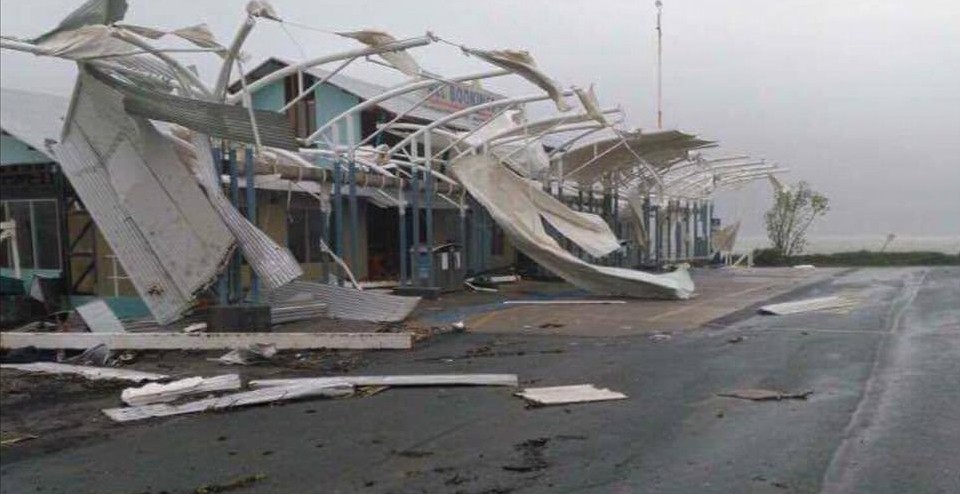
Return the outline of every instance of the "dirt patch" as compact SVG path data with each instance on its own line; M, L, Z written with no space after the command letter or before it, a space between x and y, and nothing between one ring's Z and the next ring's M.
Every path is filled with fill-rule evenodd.
M538 438L525 441L514 446L515 451L520 452L520 460L518 463L502 466L503 470L519 473L526 473L533 472L545 469L549 467L549 463L545 459L545 450L550 440L549 438Z

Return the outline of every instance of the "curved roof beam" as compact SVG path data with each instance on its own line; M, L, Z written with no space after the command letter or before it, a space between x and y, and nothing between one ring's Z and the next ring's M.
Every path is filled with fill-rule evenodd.
M247 85L246 91L253 93L274 82L309 68L337 61L418 47L430 44L432 40L428 35L404 40L375 48L367 47L311 59L286 66L271 73ZM243 91L227 94L224 101L230 104L235 104L241 100Z
M496 100L467 108L450 114L421 127L421 129L409 135L394 146L388 151L388 155L392 156L397 151L411 142L425 132L428 132L449 122L483 110L495 108L507 105L513 106L522 104L551 99L550 95L542 94L530 95ZM573 91L566 91L560 94L565 97L573 94Z

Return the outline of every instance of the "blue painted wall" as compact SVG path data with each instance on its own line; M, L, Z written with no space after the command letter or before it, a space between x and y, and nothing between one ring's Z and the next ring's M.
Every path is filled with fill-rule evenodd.
M17 164L32 164L49 163L51 160L43 154L31 148L21 141L10 135L2 135L0 138L0 165Z

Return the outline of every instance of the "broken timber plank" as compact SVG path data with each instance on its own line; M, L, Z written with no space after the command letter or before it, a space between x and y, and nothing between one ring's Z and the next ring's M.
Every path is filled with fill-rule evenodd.
M174 401L183 396L219 391L238 390L241 386L240 376L235 373L207 378L199 377L192 377L164 384L156 383L150 383L137 388L126 388L121 393L121 400L128 405L139 406L157 403L164 403Z
M628 398L625 394L602 388L597 388L593 385L572 385L568 386L562 386L524 389L515 395L541 406L613 400L618 400Z
M325 384L323 383L345 382L357 386L467 386L471 385L502 386L518 387L518 377L514 374L437 374L433 375L395 375L373 376L345 376L310 378L272 379L254 380L249 383L252 389L276 386L287 386L305 383Z
M274 344L278 350L294 349L408 349L412 347L413 334L408 332L396 333L195 333L189 334L169 332L139 333L30 333L7 332L0 334L0 348L17 348L31 346L41 349L85 349L98 344L105 344L112 350L201 350L230 349L257 344Z
M78 375L93 380L124 380L136 382L153 381L168 379L167 375L124 369L74 365L49 362L35 362L23 364L0 364L0 368L18 370L28 372L46 374L65 374Z
M305 384L293 386L279 386L232 394L190 402L178 405L172 405L163 403L158 404L121 408L102 409L102 412L115 421L120 422L136 421L153 417L161 417L227 409L279 401L285 401L317 396L334 397L347 396L353 394L353 386L346 383L341 382L330 384Z

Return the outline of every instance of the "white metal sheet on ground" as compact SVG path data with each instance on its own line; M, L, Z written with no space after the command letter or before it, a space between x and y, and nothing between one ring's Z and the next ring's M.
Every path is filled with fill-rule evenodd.
M153 381L167 379L167 375L124 369L74 365L49 362L36 362L24 364L0 364L0 368L18 370L26 372L46 374L63 374L78 375L93 380L124 380L136 382Z
M543 267L576 286L598 295L650 298L687 299L694 292L694 284L685 267L667 274L653 274L631 269L602 266L587 263L568 252L544 229L538 204L530 197L547 194L536 186L506 169L493 158L483 155L474 155L459 159L452 166L453 172L468 191L490 214L519 250Z
M255 345L275 345L278 350L294 349L408 349L412 347L413 334L408 332L398 333L192 333L166 332L144 333L48 333L0 332L0 348L18 348L32 346L42 349L85 349L103 343L113 350L183 350L230 349Z
M625 394L602 388L597 388L593 385L572 385L565 386L534 388L527 388L516 394L518 396L539 405L554 405L615 400L628 398Z
M848 298L840 296L830 296L828 297L822 297L762 306L758 310L761 314L776 315L785 315L816 311L848 308L854 306L856 302Z
M252 388L293 385L303 383L314 383L318 384L340 382L346 382L356 386L504 386L517 387L519 378L514 374L435 374L433 375L395 375L373 376L345 376L310 378L273 379L255 380L248 383Z
M104 300L99 299L77 307L77 311L91 332L118 333L125 332L125 328Z
M200 400L177 405L173 405L164 403L132 407L105 409L101 411L115 421L122 422L141 420L153 417L161 417L227 409L279 401L286 401L311 397L335 397L348 396L353 393L353 386L343 383L318 385L308 384L293 386L280 386L260 389Z
M56 149L63 171L119 260L137 291L157 321L163 324L175 320L192 305L195 293L210 284L232 252L234 239L198 186L194 177L178 159L170 143L147 121L126 115L122 108L121 95L85 73L80 73L62 141Z
M141 387L124 389L121 393L121 400L129 406L139 406L157 403L165 403L174 401L184 396L220 391L237 390L242 386L239 374L227 374L208 378L199 377L191 377L164 384L156 383L149 383Z
M303 281L295 281L267 293L267 299L271 305L281 304L294 301L316 300L328 304L327 312L329 317L335 318L376 322L398 322L404 320L417 307L420 297L407 297L359 290L328 284L322 284Z

